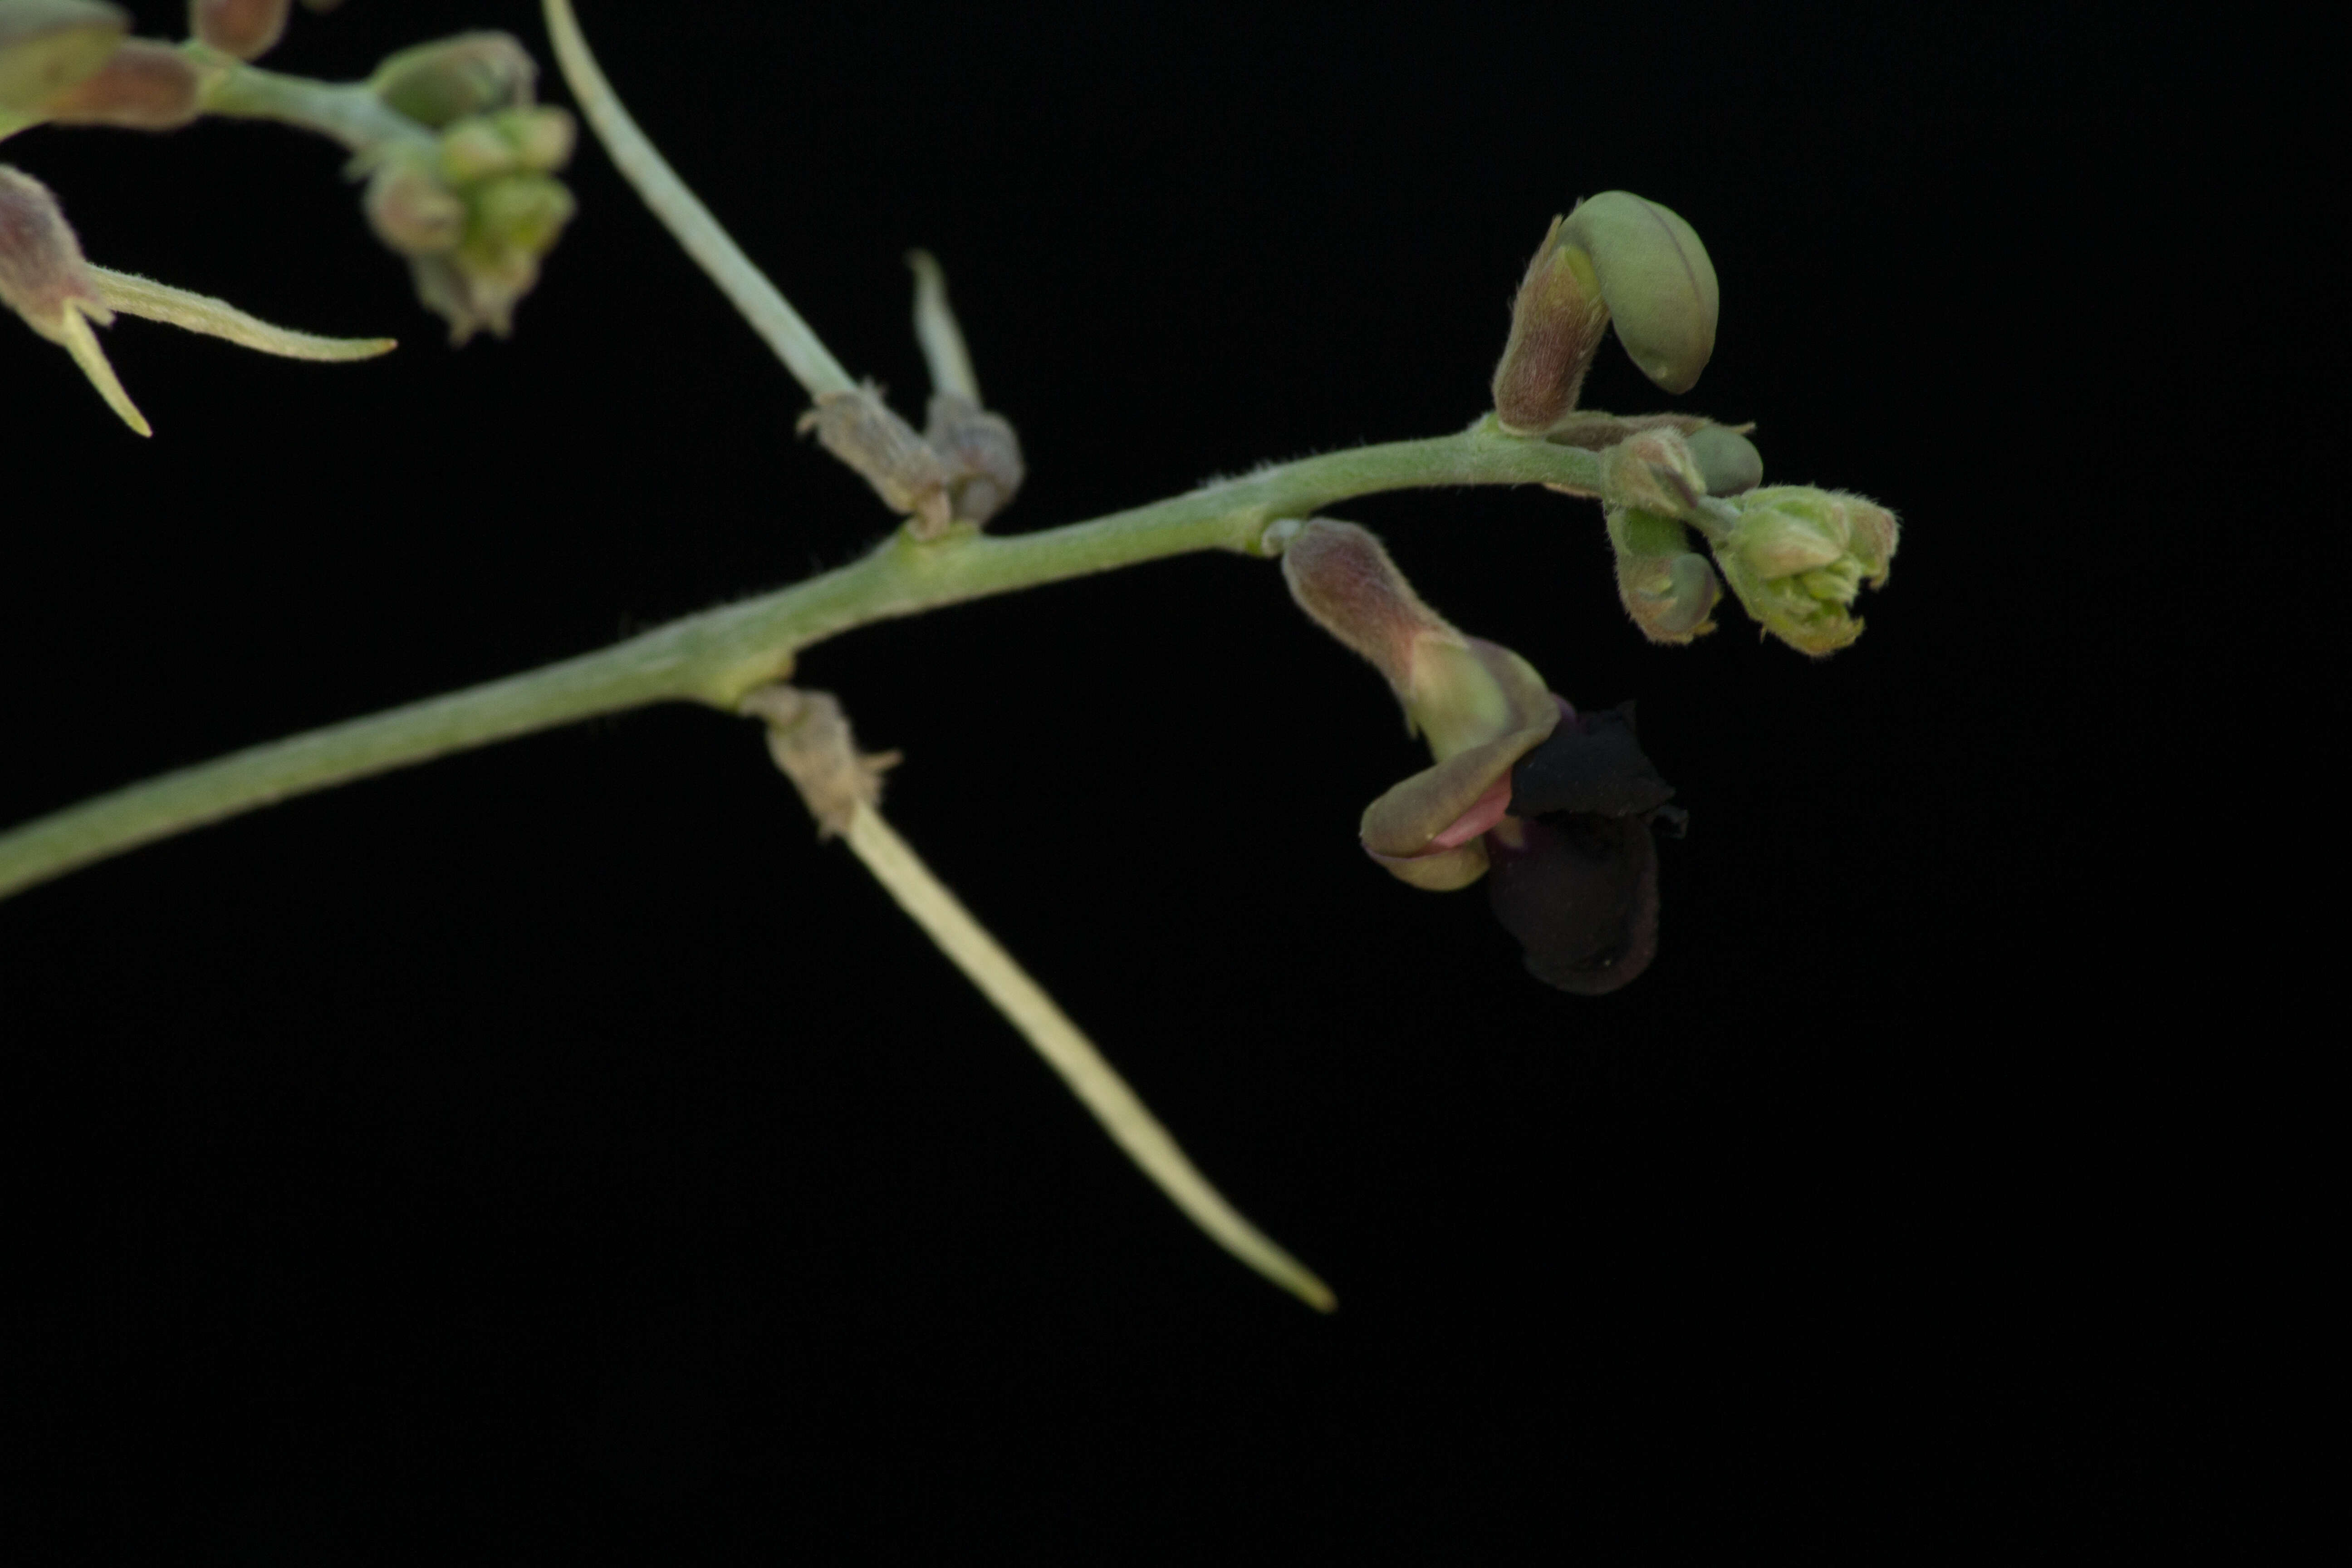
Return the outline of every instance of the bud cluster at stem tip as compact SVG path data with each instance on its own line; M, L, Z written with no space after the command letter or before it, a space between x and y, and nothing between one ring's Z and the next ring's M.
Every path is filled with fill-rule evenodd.
M1864 624L1849 611L1862 586L1884 587L1900 538L1895 512L1862 496L1801 486L1778 486L1756 489L1738 498L1738 521L1715 542L1716 554L1729 585L1764 628L1802 652L1820 656L1848 645L1858 637Z
M421 300L450 322L453 341L461 342L484 327L501 336L510 330L514 307L536 283L541 261L574 213L573 198L553 174L570 160L577 127L566 110L532 103L535 67L518 43L505 34L478 32L406 50L383 62L370 85L387 105L438 132L430 144L399 143L371 153L365 207L372 227L389 247L409 258Z

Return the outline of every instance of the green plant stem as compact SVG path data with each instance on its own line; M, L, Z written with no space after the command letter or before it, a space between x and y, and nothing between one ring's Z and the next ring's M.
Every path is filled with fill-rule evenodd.
M1266 526L1365 493L1433 486L1550 483L1599 491L1601 464L1593 453L1501 435L1489 418L1461 435L1364 447L1294 461L1118 514L1024 535L994 538L966 528L924 543L900 531L862 560L790 587L674 622L610 647L525 673L233 753L89 800L0 835L0 899L119 852L298 795L575 721L667 700L695 700L730 712L751 689L788 675L797 651L858 626L964 601L1200 550L1264 554Z
M400 140L432 142L431 131L384 104L365 82L332 83L272 72L247 65L233 64L205 83L201 100L205 112L224 117L268 120L308 130L337 141L353 153L362 153ZM215 64L221 58L207 51L203 58Z

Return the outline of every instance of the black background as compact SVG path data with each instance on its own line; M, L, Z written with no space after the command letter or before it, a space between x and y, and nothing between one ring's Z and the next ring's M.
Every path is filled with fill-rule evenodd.
M1021 426L1033 474L1004 530L1080 520L1281 457L1457 429L1479 412L1516 277L1550 215L1590 190L1631 187L1692 219L1724 279L1717 359L1685 406L1757 422L1769 477L1863 489L1905 514L1903 553L1857 647L1819 663L1759 640L1737 610L1694 648L1651 647L1616 608L1597 513L1539 490L1399 494L1352 504L1442 611L1523 653L1580 704L1640 699L1646 741L1694 819L1665 856L1663 955L1626 993L1587 1001L1529 982L1479 894L1416 894L1362 859L1360 806L1420 763L1378 679L1303 622L1265 564L1196 557L857 632L805 658L874 746L904 748L890 816L1117 1060L1234 1201L1335 1284L1343 1309L1319 1319L1227 1260L1186 1226L836 847L821 847L748 725L680 708L591 723L314 797L100 865L0 905L0 1556L367 1561L1339 1560L2001 1560L2103 1550L2228 1561L2263 1512L2232 1499L2310 1368L2273 1239L2307 1179L2330 1025L2284 1022L2333 827L2295 748L2333 723L2337 660L2301 652L2335 614L2344 333L2315 50L2247 8L2181 30L1947 9L1451 8L1407 21L1351 10L589 5L583 21L649 132L851 367L919 402L902 250L941 255L989 396ZM35 132L4 152L58 191L90 254L315 331L401 335L389 362L298 366L126 320L105 341L159 434L127 436L52 348L6 324L0 819L20 820L172 765L538 663L855 557L887 526L867 493L791 430L800 395L590 148L572 171L582 211L510 340L449 351L362 225L331 145L266 126L208 123L171 138ZM334 78L466 25L542 34L515 0L362 0L296 25L272 66ZM1611 346L1585 397L1621 410L1662 401Z

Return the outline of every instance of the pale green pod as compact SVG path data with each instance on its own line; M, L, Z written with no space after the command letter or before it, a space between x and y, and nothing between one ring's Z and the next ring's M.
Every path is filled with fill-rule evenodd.
M109 58L128 33L131 18L121 7L90 0L11 0L0 5L0 118L21 115L37 116L48 100L94 73Z
M1665 391L1680 394L1695 385L1712 353L1719 308L1718 282L1706 250L1689 224L1669 209L1628 192L1612 190L1580 202L1565 221L1561 237L1589 253L1621 342L1644 375Z

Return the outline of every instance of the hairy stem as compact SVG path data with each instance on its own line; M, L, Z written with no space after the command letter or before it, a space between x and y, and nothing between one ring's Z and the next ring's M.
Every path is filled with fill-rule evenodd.
M246 65L233 65L207 82L201 100L205 112L226 117L269 120L308 130L337 141L355 153L402 140L431 141L431 131L387 106L364 82L331 83L273 72Z
M134 847L308 792L578 720L667 700L693 700L730 711L751 688L789 674L796 651L867 623L1202 549L1263 554L1266 525L1366 493L1428 486L1553 483L1601 491L1601 462L1593 453L1501 435L1490 418L1457 436L1374 446L1295 461L1121 513L1025 535L994 538L966 529L929 543L898 532L863 560L780 591L682 619L610 647L526 673L233 753L89 800L0 835L0 898Z

